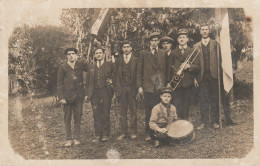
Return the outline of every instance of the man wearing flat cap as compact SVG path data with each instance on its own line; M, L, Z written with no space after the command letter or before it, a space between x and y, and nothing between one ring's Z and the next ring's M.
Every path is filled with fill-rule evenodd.
M169 77L168 74L169 76L169 71L168 67L170 66L169 61L170 63L169 59L172 59L173 54L172 47L174 40L171 38L167 36L166 36L162 38L161 37L159 45L161 45L161 46L166 52L166 71L167 71L166 75L167 79Z
M160 88L164 87L166 84L166 66L165 51L161 49L158 48L160 34L157 32L155 32L150 34L147 38L149 42L149 48L140 52L139 61L137 71L137 82L138 92L137 96L144 96L145 110L145 114L146 132L147 136L146 136L145 140L151 140L150 134L149 121L151 115L151 111L154 106L160 102L159 93Z
M192 87L194 84L194 80L195 76L198 72L200 69L199 62L199 58L196 58L194 62L191 64L187 63L184 67L184 71L183 72L184 76L176 88L173 95L173 100L177 110L177 114L180 119L183 119L188 120L189 118L189 114L190 96L192 92ZM189 41L187 29L180 29L178 32L178 36L177 40L179 45L173 50L173 55L170 60L169 58L169 63L170 65L168 66L169 70L168 79L168 83L170 82L178 70L184 63L185 59L193 52L193 49L188 46L187 43Z

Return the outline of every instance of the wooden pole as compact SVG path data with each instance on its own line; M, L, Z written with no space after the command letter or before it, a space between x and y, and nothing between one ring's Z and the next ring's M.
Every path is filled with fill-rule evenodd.
M220 50L219 43L217 43L217 58L218 74L218 99L219 109L218 107L219 111L219 125L221 129L222 127L222 117L221 117L223 110L222 103L221 88L221 82L220 78L221 76L220 72L221 72L220 55ZM217 35L219 39L219 32L217 28Z

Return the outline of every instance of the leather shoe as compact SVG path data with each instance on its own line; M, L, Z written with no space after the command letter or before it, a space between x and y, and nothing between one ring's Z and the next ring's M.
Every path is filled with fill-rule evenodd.
M151 139L151 138L148 134L145 138L146 141L150 141Z
M73 144L72 140L66 140L65 145L63 146L68 147L72 146L72 142Z
M75 139L73 141L74 145L80 145L81 143L79 140Z
M158 140L155 140L154 144L154 148L155 148L159 147L160 143Z
M96 143L100 141L100 137L98 136L96 137L94 137L96 138L92 140L92 143Z
M137 137L137 135L136 134L132 134L130 137L130 139L136 139Z
M227 122L226 120L226 125L229 126L237 125L237 123L236 123L232 120L228 120Z
M200 130L206 127L205 126L203 123L201 124L195 129Z
M103 142L105 142L109 140L108 136L104 136L102 139Z
M124 140L126 136L127 135L123 134L121 135L116 139L119 141L123 140L123 138Z
M216 129L220 128L219 124L215 123L214 122L213 127Z

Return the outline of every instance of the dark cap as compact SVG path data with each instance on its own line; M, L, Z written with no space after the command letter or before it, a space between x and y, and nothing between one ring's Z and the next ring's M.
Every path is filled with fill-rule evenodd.
M146 38L147 40L151 40L151 39L156 37L159 38L160 37L160 33L158 32L153 32L149 34Z
M161 90L161 95L165 93L169 93L172 94L173 93L173 89L170 87L163 87Z
M179 29L178 32L178 36L183 35L188 35L188 31L185 29Z
M166 42L173 43L174 41L175 40L167 36L166 36L160 39L160 43L158 44L163 44L161 43Z

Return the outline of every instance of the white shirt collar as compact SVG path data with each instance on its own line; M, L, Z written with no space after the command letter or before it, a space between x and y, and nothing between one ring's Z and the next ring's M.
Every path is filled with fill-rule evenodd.
M210 39L209 37L205 39L203 38L202 37L202 42L205 46L209 43Z
M67 61L67 64L73 69L74 69L76 61L73 62Z
M98 66L99 65L97 60L97 66L99 67L101 67L103 65L104 61L104 59L100 61L100 66Z
M171 51L170 49L167 53L168 57L169 55L170 57Z
M150 49L153 54L154 52L154 47L153 49L150 45ZM157 50L158 53L158 45L155 49Z
M128 63L130 61L132 54L132 52L128 54L129 55L123 54L123 55L125 63ZM126 58L127 56L127 60Z
M187 48L187 44L183 46L179 45L179 49L183 49L182 48L186 49Z

